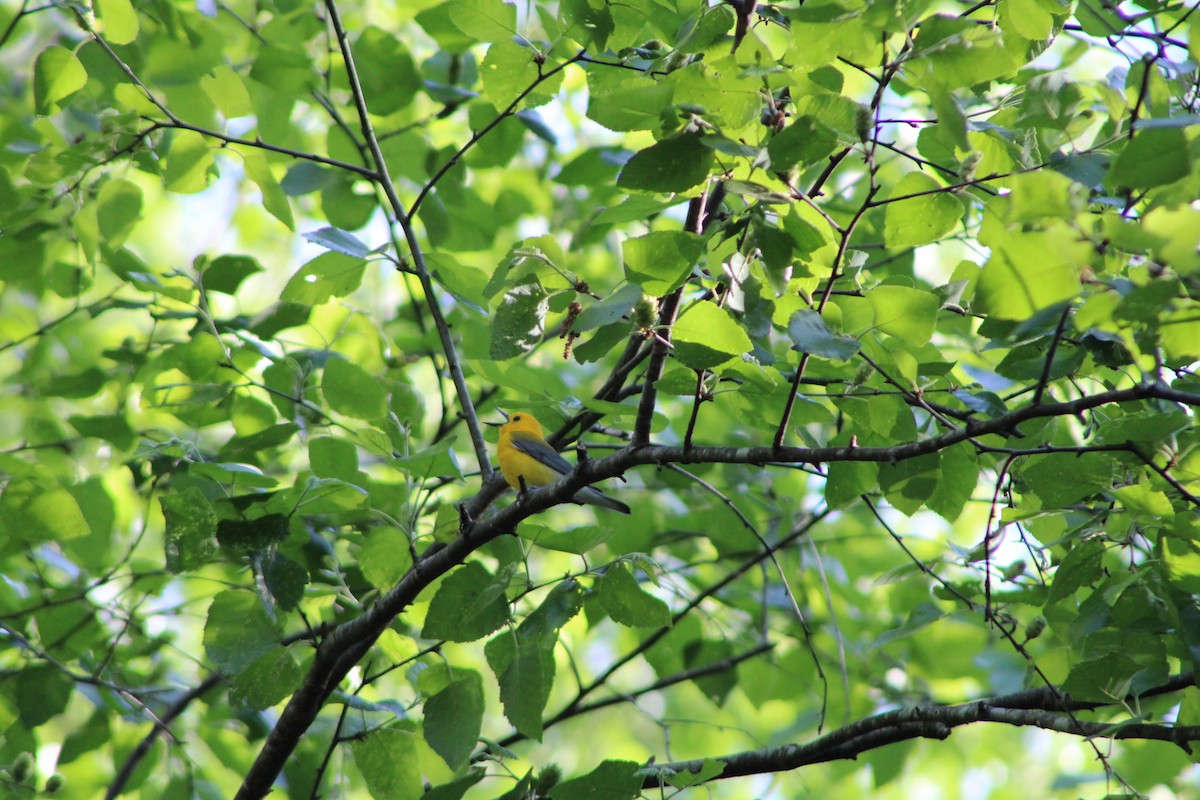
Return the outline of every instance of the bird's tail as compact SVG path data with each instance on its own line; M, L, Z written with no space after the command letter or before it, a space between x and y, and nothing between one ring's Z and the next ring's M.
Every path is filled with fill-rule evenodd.
M626 514L630 514L631 510L629 506L615 499L610 497L599 490L589 486L582 489L573 497L574 501L580 503L589 504L614 510Z

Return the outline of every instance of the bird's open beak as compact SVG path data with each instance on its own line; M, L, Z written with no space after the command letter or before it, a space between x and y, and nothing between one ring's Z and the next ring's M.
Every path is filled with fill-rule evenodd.
M496 410L504 419L506 423L509 419L509 415L501 409L497 408ZM505 423L485 422L484 424L494 427L499 427Z

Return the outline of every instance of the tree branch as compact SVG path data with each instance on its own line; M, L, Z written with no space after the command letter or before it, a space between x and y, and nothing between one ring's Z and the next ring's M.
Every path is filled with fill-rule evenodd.
M167 725L184 712L191 703L206 694L224 680L224 676L213 672L199 684L187 692L168 708L152 726L150 730L129 755L106 792L104 800L112 800L122 794L125 786L154 743L167 729Z
M493 472L481 429L448 323L438 303L438 296L424 258L423 250L414 230L411 219L399 197L371 122L370 115L346 32L335 0L326 0L325 4L343 56L348 80L357 111L363 136L375 165L376 177L401 228L413 262L413 269L421 286L435 326L451 378L455 386L483 479L489 479Z
M1055 694L1063 696L1054 686L1054 691L1038 690L951 706L926 706L889 711L866 718L803 745L794 744L745 752L716 758L727 766L717 779L791 770L816 763L855 758L863 753L889 744L916 738L947 739L955 727L982 722L1001 723L1021 727L1031 727L1088 738L1135 739L1173 742L1190 754L1189 742L1200 741L1200 726L1175 726L1167 724L1080 721L1057 711L1008 704L1010 700L1021 703L1051 698ZM664 773L699 772L708 758L658 764ZM1194 676L1188 672L1169 683L1176 691L1194 683ZM648 775L642 788L664 786L666 782L660 775ZM1076 707L1081 710L1111 705L1083 703Z

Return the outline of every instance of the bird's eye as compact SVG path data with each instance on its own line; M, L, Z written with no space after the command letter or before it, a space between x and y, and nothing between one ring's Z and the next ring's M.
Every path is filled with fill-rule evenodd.
M517 422L521 421L523 417L519 414L512 417L512 421Z

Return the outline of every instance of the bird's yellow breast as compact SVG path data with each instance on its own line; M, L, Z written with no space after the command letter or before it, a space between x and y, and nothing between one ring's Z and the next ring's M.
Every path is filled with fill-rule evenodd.
M501 471L507 483L513 488L520 489L522 480L527 487L548 485L559 479L562 474L517 448L510 440L506 441L502 438L499 450L499 462Z
M513 415L501 428L497 451L500 469L507 483L517 490L522 489L522 481L526 487L549 485L559 479L563 474L545 461L555 461L557 455L544 439L540 423L530 414L524 412ZM518 443L533 451L554 454L539 459L518 447Z

